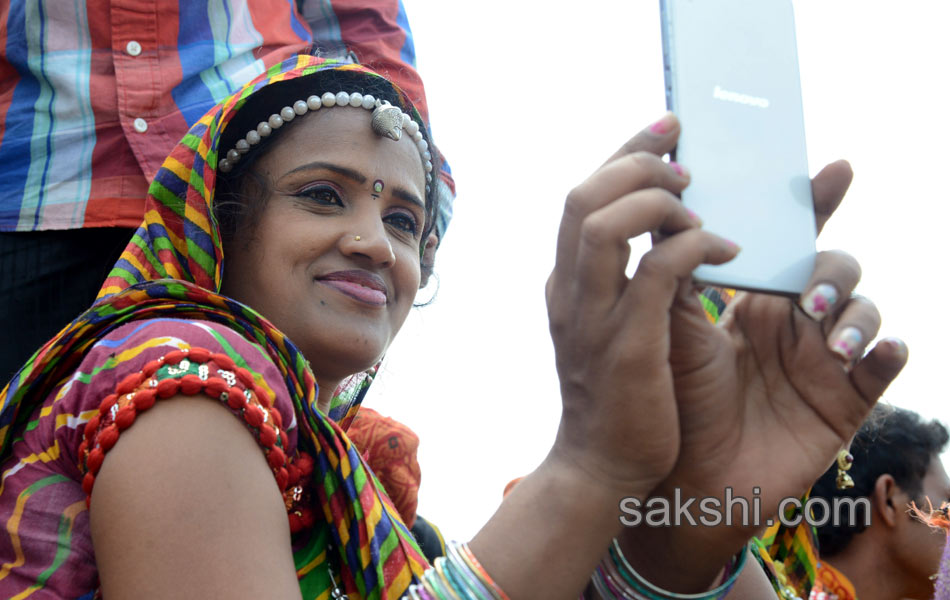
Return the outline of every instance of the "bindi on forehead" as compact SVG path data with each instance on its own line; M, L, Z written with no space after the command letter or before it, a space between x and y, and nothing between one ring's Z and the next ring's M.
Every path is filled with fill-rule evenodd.
M373 184L373 192L371 195L375 198L379 198L385 187L385 183L380 179L376 179Z

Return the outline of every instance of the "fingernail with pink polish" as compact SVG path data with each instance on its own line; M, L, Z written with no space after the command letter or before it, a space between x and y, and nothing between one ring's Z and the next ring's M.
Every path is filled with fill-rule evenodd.
M859 353L863 347L863 336L860 330L855 327L848 326L841 330L837 335L829 348L846 360L851 361L858 357Z
M674 161L670 161L669 164L672 169L681 177L689 177L687 169L678 163Z
M657 135L664 135L670 132L673 128L673 113L669 112L664 115L664 116L649 127L650 132Z
M700 225L702 225L703 221L695 212L688 208L685 208L686 211L690 218L695 222Z
M828 283L821 283L814 287L810 292L800 299L799 303L803 310L815 321L819 321L829 314L836 303L839 297L837 290L834 286Z

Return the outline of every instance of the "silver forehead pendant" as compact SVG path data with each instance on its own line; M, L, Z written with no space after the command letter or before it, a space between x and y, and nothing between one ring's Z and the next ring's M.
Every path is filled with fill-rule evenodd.
M379 106L373 111L371 124L373 131L377 134L391 139L397 141L401 139L403 122L403 114L400 109L387 103Z

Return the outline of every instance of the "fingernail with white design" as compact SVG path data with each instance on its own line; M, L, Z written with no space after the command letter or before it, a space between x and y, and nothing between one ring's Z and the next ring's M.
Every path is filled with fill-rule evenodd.
M855 327L848 326L841 330L830 345L831 350L839 355L844 359L849 362L858 357L863 347L863 336L860 330Z
M814 287L810 292L800 299L800 305L805 312L815 321L819 321L829 314L836 303L839 297L837 290L832 284L826 283L821 283Z

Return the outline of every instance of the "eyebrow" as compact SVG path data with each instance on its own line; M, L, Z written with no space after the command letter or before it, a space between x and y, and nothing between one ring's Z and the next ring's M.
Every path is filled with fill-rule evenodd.
M297 167L285 173L284 176L290 175L302 171L319 169L328 170L336 173L362 184L366 183L367 179L364 175L354 170L330 163L315 161Z
M316 161L296 167L283 175L287 176L302 171L322 169L331 171L354 181L360 184L364 184L369 180L366 176L357 171L331 163ZM400 187L397 186L392 189L392 195L406 202L416 205L426 211L425 203L414 194Z
M424 202L420 200L417 196L398 186L392 189L392 195L409 203L417 206L424 210L426 209Z

